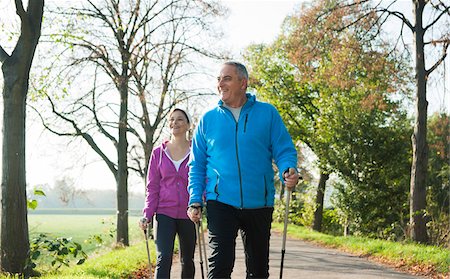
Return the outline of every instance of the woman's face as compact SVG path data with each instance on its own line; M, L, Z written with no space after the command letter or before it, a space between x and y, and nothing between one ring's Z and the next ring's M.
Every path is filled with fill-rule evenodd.
M175 111L171 113L169 120L169 125L170 131L172 135L185 135L186 133L189 129L189 124L185 114L179 110L175 110Z

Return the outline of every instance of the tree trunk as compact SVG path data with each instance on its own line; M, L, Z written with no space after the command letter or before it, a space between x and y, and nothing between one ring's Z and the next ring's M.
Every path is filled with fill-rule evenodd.
M25 139L26 101L30 70L38 41L40 36L44 2L43 0L29 1L26 12L21 1L15 1L16 11L21 20L21 33L12 54L8 55L0 45L0 59L4 81L3 90L3 103L4 107L3 116L2 172L1 199L0 256L0 267L1 271L12 273L19 273L27 275L30 270L25 268L29 250L29 243L26 194L25 149Z
M425 1L421 0L419 1L414 1L414 13L415 19L414 40L416 56L415 59L415 68L416 74L415 76L417 88L416 97L416 111L414 132L412 136L413 159L411 171L410 192L410 227L411 237L415 242L427 243L428 239L425 216L426 204L426 182L428 159L428 148L426 136L427 134L427 109L428 103L426 99L426 84L427 80L425 67L424 48L424 30L422 26L422 19Z
M350 235L349 223L348 218L346 218L343 226L343 233L344 237L346 237Z
M316 197L316 209L314 213L313 228L313 230L320 232L322 228L323 207L324 203L324 196L326 184L326 182L329 178L329 174L325 173L321 171Z
M119 137L117 153L118 151L118 169L116 181L117 181L117 230L116 241L126 246L129 245L128 222L128 175L127 152L128 145L127 138L127 125L128 103L128 83L126 78L122 78L122 82L119 87L121 104L120 102L119 127ZM122 72L126 72L125 66Z
M18 68L7 63L3 64L4 82L3 94L4 110L3 114L2 179L1 238L1 266L2 270L14 273L21 273L24 271L25 263L29 249L29 241L27 216L26 193L25 156L25 124L26 98L28 87L28 78L24 78L24 75L17 73Z

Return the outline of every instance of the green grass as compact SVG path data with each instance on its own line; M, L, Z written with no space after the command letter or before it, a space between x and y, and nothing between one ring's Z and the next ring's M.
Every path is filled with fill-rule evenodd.
M47 279L71 279L75 278L90 279L106 278L111 279L128 278L130 274L148 265L147 253L146 252L145 242L142 241L125 248L115 248L109 252L87 260L84 264L78 266L64 267L55 272L50 272L44 273L38 278ZM149 241L149 245L151 253L152 264L154 265L156 257L155 254L155 249L153 241ZM0 279L18 278L4 275L0 275Z
M34 237L41 233L48 233L52 238L61 237L72 238L73 241L82 245L82 250L88 254L88 261L111 250L112 246L115 242L116 216L110 215L76 214L32 214L28 216L29 221L30 243ZM142 230L139 229L138 224L139 216L129 216L129 237L130 243L142 242L143 238ZM45 274L54 269L50 264L52 259L44 252L40 258L36 261L37 265L37 271ZM94 241L92 236L96 235L103 241L100 243ZM69 256L68 258L71 265L75 264L76 260ZM111 232L113 237L110 236Z
M97 244L93 242L91 243L86 240L90 239L93 235L100 235L104 242L102 245L107 247L111 245L115 239L109 236L110 230L115 230L116 226L116 217L112 215L91 215L79 214L75 215L69 214L65 215L61 214L31 214L28 216L29 226L30 240L32 239L40 233L48 233L55 237L72 237L73 241L80 243L87 254L91 253L98 249ZM142 233L137 224L139 219L139 216L129 216L129 228L130 242L142 240Z
M77 214L77 215L57 213L58 214L32 214L28 215L30 232L30 239L40 233L48 233L55 237L72 237L74 241L78 242L83 245L83 250L88 253L89 257L84 264L77 266L71 261L70 267L63 266L56 272L43 260L38 263L37 271L43 274L40 278L66 279L73 278L81 278L85 279L96 278L123 278L142 267L148 264L143 232L138 227L139 216L129 216L129 227L130 247L122 248L113 248L112 243L116 240L108 236L110 229L115 229L116 220L114 215L109 215ZM101 235L106 241L100 249L94 244L90 244L84 241L94 234ZM149 241L149 244L153 263L156 258L155 253L155 249L153 241ZM0 278L19 278L2 274Z
M450 263L450 250L443 248L433 246L429 246L412 243L400 243L383 240L358 237L337 237L316 232L304 227L293 225L288 225L288 236L313 242L330 247L339 249L360 255L371 256L390 263L405 266L411 268L419 266L426 270L430 268L438 273L445 274L449 273ZM283 224L279 223L273 223L272 227L275 231L282 232L283 228Z
M58 279L81 278L85 279L98 278L112 278L110 279L126 278L130 274L148 264L147 255L146 253L145 242L142 241L126 248L117 248L106 254L101 255L93 259L90 259L83 264L75 267L61 269L58 273L45 275L39 278L46 279ZM153 242L149 240L149 244L151 253L152 262L154 265L155 257L155 248Z

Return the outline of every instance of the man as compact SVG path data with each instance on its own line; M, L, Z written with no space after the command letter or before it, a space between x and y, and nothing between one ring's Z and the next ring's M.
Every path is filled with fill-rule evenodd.
M206 191L206 202L210 253L208 278L230 278L235 260L235 241L239 229L244 244L247 278L269 278L269 245L275 190L273 176L272 159L276 163L286 187L292 188L298 183L298 175L296 170L297 154L291 138L278 112L272 105L256 101L255 96L246 93L248 76L245 66L236 62L225 62L222 67L217 80L217 88L221 99L217 107L209 111L201 118L193 137L188 189L190 195L188 215L193 222L199 222L203 196Z

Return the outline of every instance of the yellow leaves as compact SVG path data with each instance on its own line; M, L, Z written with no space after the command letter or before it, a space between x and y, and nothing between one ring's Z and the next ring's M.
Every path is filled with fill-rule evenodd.
M387 110L387 105L384 99L384 98L381 94L371 93L373 94L369 94L362 100L361 101L361 107L366 110L368 111L377 110L383 111Z

